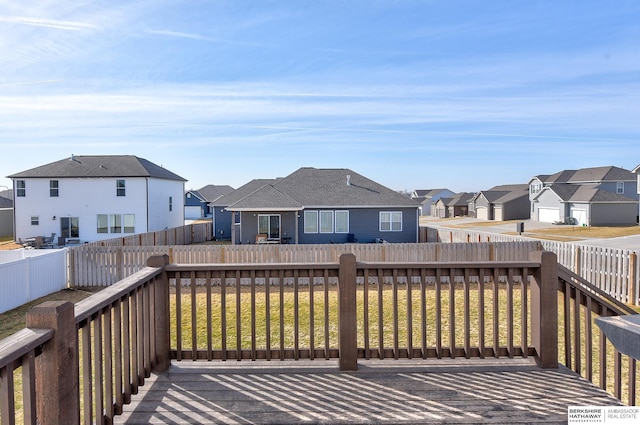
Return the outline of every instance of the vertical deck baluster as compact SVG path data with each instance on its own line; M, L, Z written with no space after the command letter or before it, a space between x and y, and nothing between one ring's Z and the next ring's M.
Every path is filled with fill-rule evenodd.
M279 351L280 349L279 357L281 361L285 361L285 338L284 331L285 327L284 318L284 270L280 270L279 273Z
M407 332L407 354L409 359L413 358L413 316L412 289L412 270L407 268L406 273L406 286L407 284L406 292L407 304L406 308Z
M196 276L195 271L191 271L189 278L190 293L191 315L191 351L192 361L196 361L198 356L197 354L198 350L197 325L197 299Z
M241 275L239 270L236 270L235 275L235 306L236 328L236 358L239 362L242 358L242 320L241 297Z
M299 359L299 298L299 273L298 269L295 269L293 278L294 300L294 359L297 360Z
M103 369L104 365L103 360L102 322L102 313L98 312L92 317L93 325L93 339L95 358L94 362L95 402L95 407L96 423L100 424L104 423L104 395L103 391L104 387L104 380Z
M479 354L480 358L485 358L485 317L484 313L485 303L485 285L485 269L480 269L478 279L478 328Z
M122 302L119 298L114 304L113 322L114 348L114 364L115 408L114 414L122 414L122 407L124 403L123 398L123 364L122 341Z
M585 343L585 377L590 383L593 379L593 363L592 342L593 338L592 325L592 298L590 294L585 294L586 298L585 319L585 335L584 339Z
M138 287L136 290L136 296L138 304L137 313L137 344L137 362L138 384L139 386L143 386L145 381L144 364L144 356L145 352L144 341L144 329L145 325L144 310L144 298L142 294L142 288Z
M84 414L83 416L85 424L91 424L94 422L93 417L93 388L92 357L93 351L91 345L91 320L89 318L82 326L82 349L83 375L82 379L83 385L83 398Z
M514 357L513 347L514 339L514 321L513 300L514 302L513 293L513 269L509 267L507 274L507 280L506 284L507 294L506 293L507 299L507 348L509 359Z
M572 320L571 311L571 287L569 283L565 281L564 300L564 317L565 321L564 326L565 357L565 366L572 369L572 354L571 325Z
M456 320L455 297L455 270L451 269L449 271L449 342L450 358L455 358L456 354Z
M599 329L599 357L600 368L599 372L600 388L607 390L607 369L606 364L607 354L606 356L607 347L606 338L603 333L601 329ZM605 317L609 316L607 307L603 305L601 313L601 317Z
M206 316L207 324L206 322L207 345L207 360L210 361L213 359L213 348L212 335L213 331L212 318L212 284L213 284L211 271L207 271L205 276L206 282L205 281L206 293Z
M271 311L270 288L271 287L269 270L265 270L265 289L265 316L266 348L266 360L272 360L271 351Z
M124 388L123 395L123 403L127 404L131 402L132 386L131 361L132 346L131 341L131 326L130 303L130 295L126 295L122 302L123 309L122 310L122 329L123 333L122 336L123 370L122 374Z
M21 361L22 373L23 397L23 418L25 424L36 424L37 419L36 406L35 362L35 354L33 350L23 356ZM6 394L12 394L13 392Z
M464 294L463 298L464 306L463 304L464 314L464 344L465 358L469 359L471 355L471 323L470 312L471 308L470 297L470 276L469 269L465 267L464 272L464 279L463 284Z
M325 352L325 359L329 360L330 356L330 344L329 321L329 273L327 269L325 269L324 274L324 330Z
M226 314L227 310L226 303L227 305L226 287L227 283L226 274L226 270L222 270L220 273L220 314L221 320L220 324L221 330L221 341L222 361L227 360L228 356L227 349L227 318Z
M397 270L398 269L394 268L392 274L393 311L393 355L396 360L399 358L399 312L398 285L398 275Z
M523 354L524 359L528 357L528 293L528 287L529 273L528 268L523 268L521 272L521 285L522 291L521 295L522 299L521 308L521 347Z
M435 311L436 327L435 331L436 337L435 345L436 351L436 355L438 359L442 358L442 311L441 288L441 274L442 272L440 268L436 268L435 295Z
M427 330L427 300L426 293L427 287L426 276L426 272L423 267L420 272L420 308L421 328L421 332L422 358L426 359L428 355Z
M364 344L364 353L365 359L370 360L369 321L369 269L365 267L364 272L363 295L363 322Z
M614 348L614 396L620 400L621 400L622 396L622 372L621 374L622 366L622 354L618 352L618 350Z
M256 272L254 268L250 272L250 283L251 297L250 301L251 305L251 358L254 362L257 358L256 349L256 336L257 332L256 325Z
M154 369L156 365L157 354L156 349L157 345L156 336L156 327L157 321L153 319L156 317L156 289L159 284L157 278L153 278L147 286L148 295L147 296L148 314L146 317L149 323L149 363L150 367L147 376L149 378L152 369Z
M500 338L499 327L499 306L498 302L499 294L499 269L495 268L493 276L493 312L492 316L493 328L493 347L494 357L497 358L499 357Z
M378 269L378 299L377 303L378 311L378 342L379 358L384 360L384 336L383 303L383 291L384 277L382 269Z
M573 344L575 348L574 369L578 374L581 374L582 365L581 362L581 321L580 317L581 309L581 301L582 295L580 291L576 287L575 292L574 302L574 306L573 331L574 342Z
M105 360L104 371L105 376L104 379L105 384L104 388L105 410L105 415L108 420L112 421L114 414L113 379L113 350L112 315L111 310L112 306L108 306L105 311L104 316L104 356Z
M14 377L14 368L12 364L10 364L0 369L0 415L3 419L3 425L6 417L6 423L10 425L15 425L15 403L14 394L15 390Z
M629 360L628 388L628 399L627 404L630 406L636 406L636 360L630 357Z
M315 330L315 324L314 317L315 313L314 304L315 306L314 297L314 282L315 270L309 268L309 283L308 281L309 291L309 357L312 361L315 357L315 340L314 336Z
M176 331L176 359L180 362L182 359L182 305L181 286L182 288L181 279L181 274L179 271L175 273L175 309Z

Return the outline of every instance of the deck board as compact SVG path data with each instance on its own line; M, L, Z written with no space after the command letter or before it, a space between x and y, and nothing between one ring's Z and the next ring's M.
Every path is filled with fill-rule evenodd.
M168 372L152 376L115 421L120 424L146 424L219 423L223 424L356 423L502 423L567 423L567 406L588 405L621 405L621 402L564 367L556 370L542 370L530 359L503 359L379 360L359 360L359 370L354 372L339 372L336 360L193 362L189 361L173 362Z

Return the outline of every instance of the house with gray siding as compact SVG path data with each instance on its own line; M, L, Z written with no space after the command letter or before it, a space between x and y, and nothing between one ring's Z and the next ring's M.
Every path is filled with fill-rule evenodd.
M503 221L529 219L529 211L528 185L524 184L512 184L496 186L488 190L481 191L474 195L468 202L470 211L475 211L475 217L482 220L488 220Z
M234 228L232 240L234 244L275 243L320 244L356 242L360 243L383 242L418 242L420 203L348 169L320 169L304 167L284 178L268 181L264 184L254 181L224 197L220 200L229 203L225 208L234 214Z
M210 204L213 201L233 191L235 189L230 186L226 185L215 185L209 184L197 190L188 190L185 194L185 220L194 220L204 218L209 218L213 216L213 210Z
M437 211L434 207L438 200L444 197L449 198L453 197L455 193L448 189L428 189L424 190L416 190L411 193L411 198L418 200L421 204L420 211L421 209L421 215L438 217Z
M529 197L531 204L531 220L554 223L568 223L580 225L619 225L636 223L638 214L638 199L636 175L631 171L612 166L578 169L580 170L564 170L552 175L541 175L533 177L529 182Z

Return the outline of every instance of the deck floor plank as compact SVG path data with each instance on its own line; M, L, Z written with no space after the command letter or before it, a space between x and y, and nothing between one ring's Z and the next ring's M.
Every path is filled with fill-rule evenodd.
M382 423L395 424L462 423L566 423L568 406L598 406L621 405L621 402L564 367L556 370L544 370L535 366L532 359L496 359L382 360L359 360L359 370L354 372L338 372L338 362L333 360L193 362L189 361L173 362L168 372L152 376L115 420L117 424L205 424Z

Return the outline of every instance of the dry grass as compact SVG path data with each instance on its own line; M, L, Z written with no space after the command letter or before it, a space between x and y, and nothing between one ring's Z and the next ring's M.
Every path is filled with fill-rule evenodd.
M636 225L632 226L617 226L607 227L593 226L589 227L577 226L570 226L561 225L550 228L533 230L526 232L538 236L550 235L584 239L595 238L611 238L635 235L640 234L640 226Z

